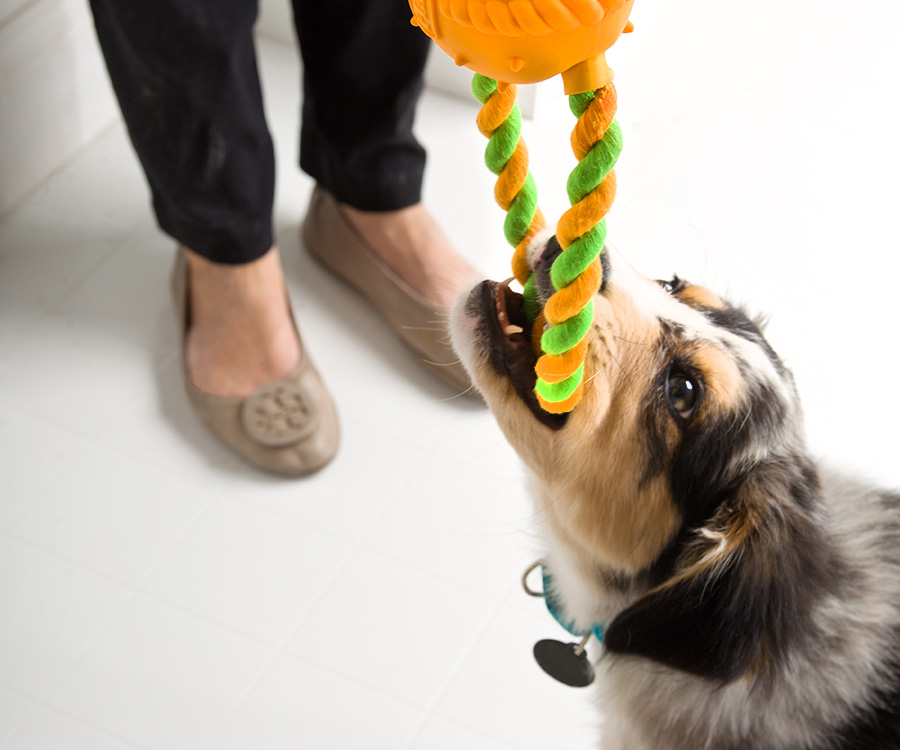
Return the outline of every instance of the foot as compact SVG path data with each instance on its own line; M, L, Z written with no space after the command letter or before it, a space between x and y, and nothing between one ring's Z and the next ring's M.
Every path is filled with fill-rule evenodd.
M457 295L475 275L475 270L455 250L441 228L423 204L420 203L405 209L389 212L365 212L340 203L340 210L363 241L408 285L430 302L446 308L451 307Z
M211 395L225 397L246 397L261 385L284 378L296 365L300 357L300 344L292 318L279 255L274 247L258 260L243 265L228 265L214 263L182 246L189 268L190 300L190 327L186 336L185 356L188 375L194 386Z

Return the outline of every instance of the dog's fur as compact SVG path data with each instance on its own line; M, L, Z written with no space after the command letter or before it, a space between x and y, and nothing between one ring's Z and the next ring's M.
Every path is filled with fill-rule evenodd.
M604 721L601 747L607 750L893 750L900 748L900 496L833 473L810 458L804 440L801 409L792 378L753 320L706 289L679 281L655 282L638 275L612 248L603 256L604 280L595 300L583 400L570 415L553 416L541 411L534 397L534 361L519 297L503 286L486 280L461 297L452 318L454 346L510 442L533 474L540 517L546 521L546 556L561 614L585 631L598 621L606 624L606 642L598 667ZM530 256L542 302L553 292L547 270L561 248L547 232L533 243ZM504 331L498 320L498 302L525 332Z

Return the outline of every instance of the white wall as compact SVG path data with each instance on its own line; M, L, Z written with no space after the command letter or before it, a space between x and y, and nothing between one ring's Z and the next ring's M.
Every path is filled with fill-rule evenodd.
M0 0L0 216L4 213L117 117L117 110L95 38L86 0Z

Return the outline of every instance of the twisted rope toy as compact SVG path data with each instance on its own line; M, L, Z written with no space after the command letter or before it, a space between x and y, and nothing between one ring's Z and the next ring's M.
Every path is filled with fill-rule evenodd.
M515 249L512 264L514 277L523 285L526 315L532 323L532 344L539 358L536 364L536 396L542 408L550 413L567 413L582 400L587 349L586 337L593 320L593 297L603 280L600 258L606 238L605 217L615 196L614 166L622 149L621 131L615 120L616 97L605 53L621 34L634 30L628 17L634 0L409 0L413 23L460 64L476 71L472 89L482 106L477 119L478 127L489 140L485 155L486 164L497 176L495 199L506 212L505 237ZM521 138L521 121L514 82L529 83L548 79L561 72L570 107L578 119L572 135L572 147L579 162L566 184L571 206L558 223L557 238L563 251L551 265L550 274L555 291L541 311L526 255L527 246L546 222L537 205L536 185L528 170L528 152Z
M607 237L605 217L614 201L616 186L614 168L622 149L622 134L616 119L616 92L612 82L594 91L569 96L570 109L578 119L570 140L578 163L568 179L567 190L571 208L561 217L556 230L562 251L551 267L550 275L555 291L541 311L525 252L532 238L546 223L538 206L535 182L528 169L528 153L521 135L521 120L514 84L501 84L476 72L473 81L473 94L483 104L476 121L479 129L489 140L485 153L486 165L498 177L494 198L507 213L504 228L506 239L515 249L511 266L516 280L523 285L526 314L533 323L542 353L536 365L536 395L542 408L551 413L569 413L583 397L587 337L593 318L593 297L603 281L600 257Z

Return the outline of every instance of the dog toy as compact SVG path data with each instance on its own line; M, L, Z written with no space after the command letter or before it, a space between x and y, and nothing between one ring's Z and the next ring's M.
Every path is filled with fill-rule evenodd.
M477 120L478 128L489 140L485 155L487 166L497 177L495 200L507 213L503 232L514 249L512 273L523 287L526 314L533 323L535 347L538 351L536 396L544 411L566 414L578 404L583 394L586 337L593 319L593 297L602 282L601 255L606 237L606 217L615 196L614 166L622 149L621 132L615 118L616 96L605 54L621 33L633 30L628 18L634 0L410 0L413 21L459 64L474 70L473 93L482 105ZM537 202L536 184L528 169L528 153L521 135L521 118L516 101L516 84L538 82L560 74L576 121L571 141L578 163L568 180L567 191L572 207L561 217L556 230L562 251L550 269L555 291L541 311L525 255L530 240L545 224Z

